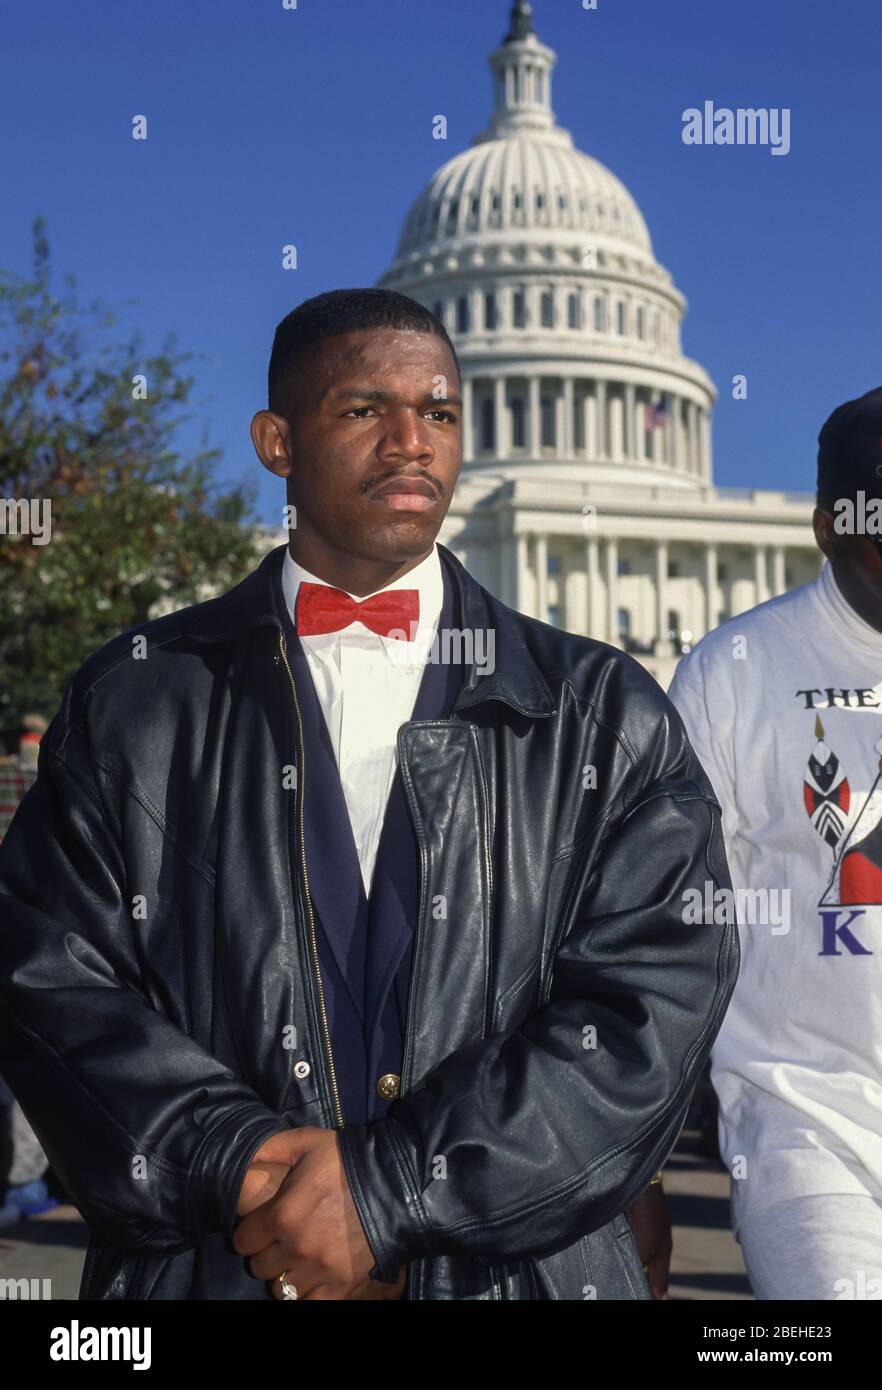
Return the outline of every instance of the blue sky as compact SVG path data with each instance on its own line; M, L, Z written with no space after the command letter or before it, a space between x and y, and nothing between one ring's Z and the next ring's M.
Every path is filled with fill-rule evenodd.
M487 56L507 28L508 0L302 0L290 12L277 0L81 0L6 7L0 22L0 266L27 271L33 215L46 215L56 271L74 271L83 297L119 305L122 326L142 326L152 348L175 328L184 347L200 353L189 438L222 446L225 477L260 476L259 511L278 520L280 486L260 470L247 433L253 411L265 405L265 374L274 325L296 302L330 287L373 284L391 260L402 216L431 173L484 128L492 103ZM714 416L715 479L725 486L813 487L817 428L836 403L882 383L882 194L880 190L882 9L876 0L600 0L591 12L578 0L533 0L537 34L560 55L552 89L555 112L580 147L606 164L629 186L648 222L655 251L689 301L683 348L709 371L721 394ZM762 147L690 147L682 144L682 112L709 99L720 106L791 108L791 151L783 158ZM131 117L140 112L150 119L147 142L131 140ZM282 270L280 247L298 245L299 270ZM731 400L731 377L747 373L748 400ZM448 142L432 140L432 116L448 116Z

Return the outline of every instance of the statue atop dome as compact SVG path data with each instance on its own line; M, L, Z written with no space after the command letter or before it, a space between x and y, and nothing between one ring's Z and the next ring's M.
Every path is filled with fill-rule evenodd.
M509 29L502 41L505 44L518 41L534 35L532 6L525 0L515 0L511 11Z

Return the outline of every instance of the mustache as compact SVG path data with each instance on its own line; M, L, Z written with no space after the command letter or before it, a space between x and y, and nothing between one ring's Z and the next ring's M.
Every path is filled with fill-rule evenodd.
M413 482L418 475L433 488L437 497L443 496L444 488L438 481L427 475L394 474L382 479L370 477L362 481L359 486L361 493L388 483L402 479Z

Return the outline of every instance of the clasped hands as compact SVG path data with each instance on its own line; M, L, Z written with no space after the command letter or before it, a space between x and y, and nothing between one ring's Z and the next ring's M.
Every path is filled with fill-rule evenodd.
M237 1208L239 1219L233 1239L234 1250L248 1258L252 1275L269 1281L274 1298L284 1298L279 1277L284 1271L287 1282L296 1286L299 1299L362 1300L399 1300L405 1290L407 1266L401 1266L396 1284L386 1284L368 1277L375 1261L351 1195L342 1160L337 1131L304 1126L271 1136L254 1155L243 1183ZM648 1188L627 1210L655 1299L666 1299L671 1246L671 1222L660 1186Z
M306 1126L273 1135L256 1151L244 1179L237 1208L239 1219L233 1238L233 1248L248 1260L252 1275L271 1282L273 1297L283 1299L280 1275L296 1287L299 1299L359 1300L400 1299L405 1289L407 1266L401 1266L396 1284L386 1284L368 1277L375 1262L349 1188L336 1131Z

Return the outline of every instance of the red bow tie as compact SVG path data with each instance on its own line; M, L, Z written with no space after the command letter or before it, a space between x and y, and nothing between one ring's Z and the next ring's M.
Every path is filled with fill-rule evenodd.
M334 587L301 581L298 590L296 605L296 628L299 636L339 631L358 619L374 632L382 636L392 635L401 640L413 640L413 625L419 621L419 589L386 589L359 602L343 591Z

